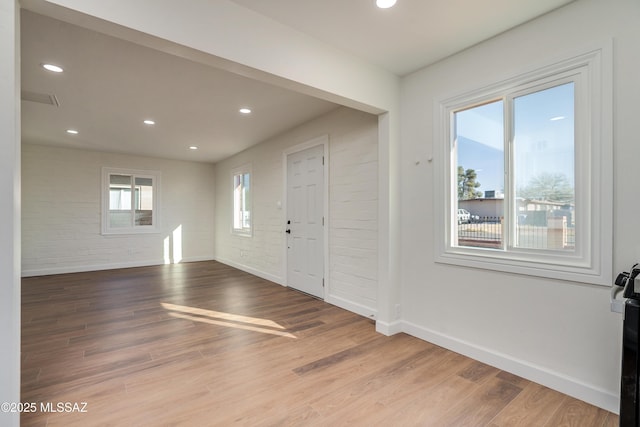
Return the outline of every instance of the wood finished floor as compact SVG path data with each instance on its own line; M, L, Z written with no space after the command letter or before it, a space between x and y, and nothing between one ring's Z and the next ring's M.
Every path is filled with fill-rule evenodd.
M618 426L618 416L557 392L405 334L388 337L375 333L373 321L216 262L197 263L28 278L22 281L22 403L35 402L39 408L37 413L22 413L22 426L298 426L531 426ZM40 412L40 403L87 402L86 413Z

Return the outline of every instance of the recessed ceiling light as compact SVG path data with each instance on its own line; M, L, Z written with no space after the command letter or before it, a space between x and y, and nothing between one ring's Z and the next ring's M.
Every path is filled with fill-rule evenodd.
M75 135L79 133L77 130L71 129L67 129L66 132L70 134Z
M196 150L199 148L196 146L190 146L189 149L192 150Z
M148 119L147 119L143 121L144 124L149 125L154 125L155 123L155 121Z
M563 116L555 116L550 119L550 121L556 121L563 120L567 117Z
M49 71L57 73L61 73L64 71L63 68L60 67L56 65L50 64L42 64L42 67Z
M245 114L249 114L251 113L251 109L247 108L241 108L239 111L240 113Z
M394 6L396 2L396 0L376 0L376 3L377 7L385 9Z

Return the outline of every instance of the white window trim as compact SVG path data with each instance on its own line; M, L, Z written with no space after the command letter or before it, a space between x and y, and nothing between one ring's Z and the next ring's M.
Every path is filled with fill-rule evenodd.
M120 235L143 234L160 233L160 213L158 208L160 205L160 191L161 173L157 171L140 170L120 168L103 167L101 185L102 198L101 215L102 235ZM130 227L114 228L109 227L109 221L110 183L109 176L113 174L131 175L137 177L153 178L152 225L143 225Z
M612 107L612 47L610 41L582 53L521 74L513 78L489 85L477 90L435 101L434 116L434 184L434 229L435 261L441 263L609 286L612 280L613 198ZM576 127L576 140L581 146L576 145L576 182L582 182L576 193L576 210L582 206L580 235L583 240L576 242L576 252L569 255L560 252L524 250L520 249L504 251L489 249L460 247L454 245L452 218L449 214L456 205L451 172L453 167L450 142L452 110L494 98L501 98L507 90L512 92L516 87L535 86L544 81L553 81L576 73L580 74L580 84L584 84L583 91L576 90L576 94L584 93L588 99L576 99L576 115L581 114L586 122L583 128Z
M253 205L254 193L254 178L252 170L252 163L248 163L243 165L233 168L230 175L231 189L231 219L230 228L231 234L244 237L252 237L253 233L254 217ZM250 225L248 229L244 228L240 229L234 227L235 206L234 195L234 179L235 175L249 173L250 185L250 190L249 211L251 216L250 219Z

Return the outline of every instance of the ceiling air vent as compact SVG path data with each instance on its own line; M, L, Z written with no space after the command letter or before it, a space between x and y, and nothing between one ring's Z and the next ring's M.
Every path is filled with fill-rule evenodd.
M21 91L21 98L23 101L27 101L40 103L54 106L59 108L59 102L56 96L52 94L39 93L28 91Z

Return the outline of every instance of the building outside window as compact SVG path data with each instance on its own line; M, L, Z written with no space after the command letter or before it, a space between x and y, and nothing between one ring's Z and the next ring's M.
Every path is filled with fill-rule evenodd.
M446 201L436 217L436 229L443 230L436 243L438 261L466 265L598 283L606 279L601 274L609 263L602 255L603 236L610 236L611 224L602 220L611 216L609 206L603 207L599 201L607 197L607 190L602 187L611 183L610 138L601 134L603 114L608 112L603 100L600 69L601 52L595 51L474 91L441 101L439 107L440 127L436 137L444 161L437 178L443 180L435 197Z

